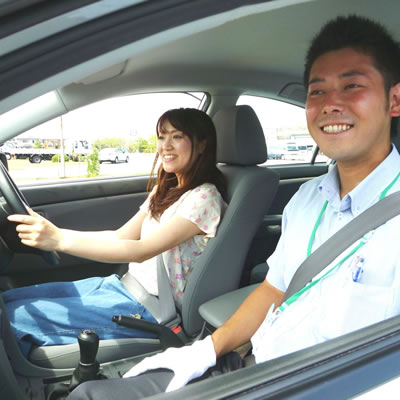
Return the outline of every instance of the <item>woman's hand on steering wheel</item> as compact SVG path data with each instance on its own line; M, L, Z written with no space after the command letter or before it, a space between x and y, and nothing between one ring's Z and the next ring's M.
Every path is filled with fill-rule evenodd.
M11 215L18 215L14 221L20 223L20 216L33 217L39 216L36 214L30 215L28 203L19 189L10 176L6 167L0 161L0 186L3 199L1 206L0 219L0 223L3 224L4 220ZM13 252L17 252L26 253L29 248L19 243L20 238L16 235L19 233L15 231L13 226L10 223L1 233L1 238L11 250ZM32 247L32 253L41 255L45 261L50 264L54 265L59 263L59 258L56 251L48 251L35 248L29 244L27 245Z
M28 208L29 215L15 214L6 217L9 221L18 223L16 230L21 241L25 245L47 251L58 251L60 248L60 244L63 239L62 230L57 227L49 221L32 210L33 209Z

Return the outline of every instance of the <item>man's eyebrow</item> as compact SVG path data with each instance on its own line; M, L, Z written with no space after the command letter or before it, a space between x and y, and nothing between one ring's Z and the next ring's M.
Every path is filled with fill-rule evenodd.
M355 76L365 76L365 73L362 72L358 70L353 70L346 72L339 75L339 78L347 78ZM320 83L325 81L325 79L320 77L315 77L309 81L309 85L317 83Z
M311 79L308 84L310 85L316 83L320 83L325 81L325 79L316 77L316 78Z
M346 78L354 76L365 76L365 73L363 73L360 71L356 70L352 70L344 73L339 76L341 78Z

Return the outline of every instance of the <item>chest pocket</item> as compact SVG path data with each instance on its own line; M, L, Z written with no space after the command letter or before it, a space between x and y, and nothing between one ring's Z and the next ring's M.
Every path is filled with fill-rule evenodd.
M391 287L359 283L352 281L350 274L347 278L342 280L341 285L336 285L335 291L329 289L329 296L326 295L327 288L321 285L320 290L325 292L325 296L321 293L320 297L321 301L319 320L317 327L321 336L325 339L330 339L384 320L397 314L398 312L398 289Z

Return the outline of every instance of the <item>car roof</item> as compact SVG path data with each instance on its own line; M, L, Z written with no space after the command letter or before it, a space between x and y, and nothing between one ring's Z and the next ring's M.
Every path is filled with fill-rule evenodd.
M165 30L160 29L142 39L132 33L132 43L127 43L126 37L120 39L121 46L107 52L107 46L104 42L104 53L96 59L95 64L92 59L73 66L71 62L57 69L70 67L69 73L46 79L48 85L42 84L40 90L29 80L21 98L27 100L51 90L55 90L65 112L107 97L137 93L168 90L205 91L215 96L235 96L244 92L283 99L296 104L303 104L305 99L302 78L305 51L312 37L326 21L337 15L359 14L383 21L396 38L400 38L400 29L395 12L386 11L382 6L377 14L377 3L373 0L307 0L276 0L272 1L232 1L230 6L211 7L208 1L201 2L205 11L196 17L189 9L182 9L187 19L175 17L175 23L165 24ZM83 21L82 10L70 11L71 20L80 22L83 32L108 14L112 11L117 15L117 8L111 9L108 1L97 1L87 5L87 15ZM31 43L32 49L41 42L60 43L63 35L68 36L68 23L60 33L54 26L57 16L49 21L41 22L24 30L25 34L32 32L47 32L47 38L39 36L36 43ZM148 2L131 1L121 2L119 7L136 13L148 6ZM16 35L12 34L1 39L8 42L9 55L3 49L3 57L11 57L14 48L18 53ZM6 85L3 93L9 93L0 106L0 112L16 104ZM400 5L394 0L386 0L387 11ZM171 15L179 11L177 2L171 2ZM97 10L103 5L103 15ZM189 1L194 9L197 2ZM48 73L52 73L51 66L47 65ZM117 33L114 42L119 42ZM140 25L140 18L135 22ZM50 61L50 51L47 55Z

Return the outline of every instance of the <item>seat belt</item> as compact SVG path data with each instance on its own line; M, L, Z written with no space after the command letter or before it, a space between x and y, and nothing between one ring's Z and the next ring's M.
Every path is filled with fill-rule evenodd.
M394 217L400 214L400 191L387 196L360 214L342 228L315 250L299 267L292 278L284 297L283 302L301 289L334 260L338 256L352 244L367 233L383 224Z
M172 321L176 321L178 317L176 309L175 300L174 300L170 285L170 280L167 273L162 256L161 254L157 256L157 280L159 295L160 314L162 320L167 322Z
M179 323L181 318L177 315L175 303L170 286L169 278L167 274L161 254L156 257L157 271L158 296L155 296L149 293L129 272L124 275L121 280L125 287L136 299L140 303L152 314L159 324L167 325L172 324Z

